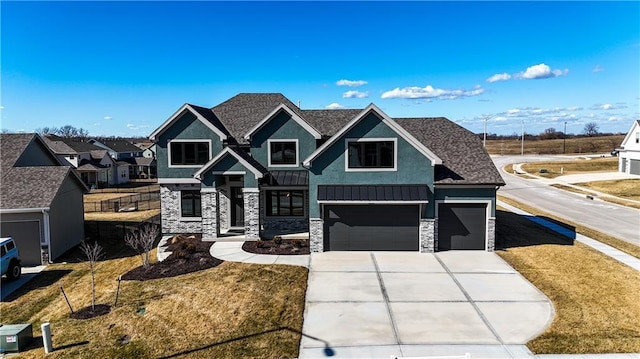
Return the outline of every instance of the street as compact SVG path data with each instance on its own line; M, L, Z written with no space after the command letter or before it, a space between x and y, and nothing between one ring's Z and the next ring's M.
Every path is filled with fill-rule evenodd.
M514 156L491 156L506 183L497 193L530 205L550 213L584 225L634 244L640 245L640 210L622 206L599 200L586 199L586 196L560 190L550 186L542 181L533 179L524 179L503 171L503 167L515 163L562 160L568 158L564 156Z

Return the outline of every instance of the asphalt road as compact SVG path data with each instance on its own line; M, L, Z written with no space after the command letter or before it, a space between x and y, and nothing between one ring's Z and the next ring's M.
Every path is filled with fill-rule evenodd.
M531 179L524 179L505 172L502 169L509 164L530 162L562 160L567 158L562 156L491 156L506 183L497 193L538 208L550 213L584 225L634 244L640 245L640 210L622 206L598 200L591 200L583 196L557 189L546 184L542 181Z

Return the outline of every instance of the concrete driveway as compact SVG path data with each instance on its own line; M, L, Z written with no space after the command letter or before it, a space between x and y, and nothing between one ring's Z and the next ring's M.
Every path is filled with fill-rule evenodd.
M332 349L336 357L373 357L443 355L460 355L471 350L489 357L528 357L530 353L523 344L543 331L553 319L554 311L551 303L542 293L494 253L478 251L451 251L432 254L405 252L329 252L312 254L306 299L300 357L324 357L326 345Z

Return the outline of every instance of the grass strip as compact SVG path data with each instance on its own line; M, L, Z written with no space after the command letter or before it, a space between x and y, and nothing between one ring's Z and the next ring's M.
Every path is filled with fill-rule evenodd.
M571 186L564 185L560 184L550 184L554 187L563 190L575 193L587 195L592 195L604 201L633 208L640 209L640 203L635 202L616 197L603 196L599 196L592 192Z
M513 213L498 210L496 223L497 253L545 294L553 303L556 312L552 323L541 335L527 343L528 349L537 354L634 353L640 351L640 302L636 299L640 290L640 272L633 269L583 244L576 242Z
M637 258L640 258L640 247L612 236L603 233L558 216L554 215L536 208L522 203L502 195L498 195L498 200L499 200L537 216L542 216L554 220L557 224L573 227L576 232L611 246L621 251Z

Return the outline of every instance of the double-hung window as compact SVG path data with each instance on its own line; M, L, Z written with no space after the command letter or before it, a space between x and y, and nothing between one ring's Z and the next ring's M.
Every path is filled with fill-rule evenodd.
M395 139L387 139L382 140L368 139L355 139L351 140L347 140L347 170L394 170L396 167L396 143Z
M267 216L283 216L300 217L304 216L304 191L300 190L268 190L266 193L266 202Z
M176 140L174 141L170 141L169 145L170 157L170 166L195 166L202 165L208 162L210 158L210 141L182 141Z
M269 166L291 166L289 167L297 166L298 162L298 140L268 140L269 152Z
M181 200L181 217L201 217L201 197L200 190L180 190Z

